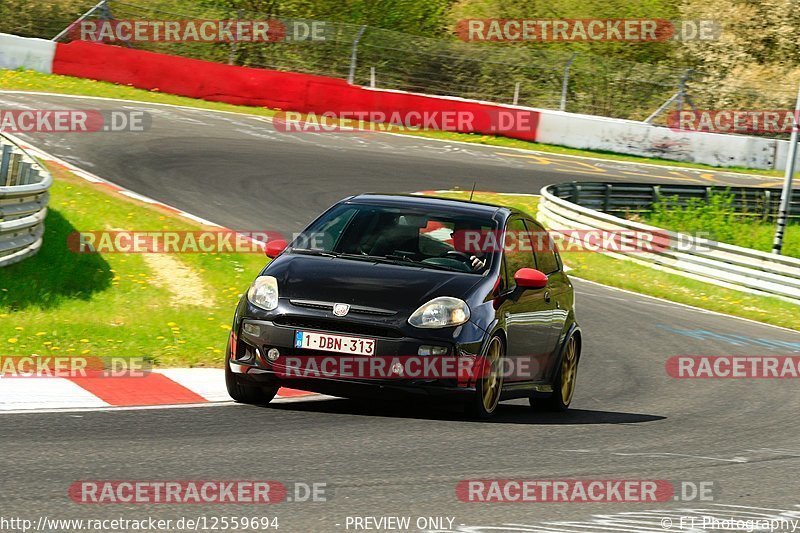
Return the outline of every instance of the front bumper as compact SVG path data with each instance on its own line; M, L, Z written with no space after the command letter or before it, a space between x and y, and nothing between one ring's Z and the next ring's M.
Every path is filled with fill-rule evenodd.
M236 321L232 333L228 363L235 380L242 382L286 387L339 396L419 397L442 397L467 395L475 392L475 370L485 338L485 332L471 324L445 331L422 331L420 336L409 336L407 331L395 328L393 336L369 336L375 340L375 355L355 357L369 360L361 365L362 371L341 372L351 355L341 353L294 348L295 335L298 329L334 335L359 336L347 331L343 332L334 329L302 328L289 326L280 318L272 320L245 318ZM435 346L447 348L447 355L435 357L436 363L419 354L420 346ZM392 372L392 365L399 361L407 368L420 368L419 372ZM421 369L427 363L434 371ZM369 373L373 368L381 368L381 372ZM269 350L273 350L273 357L268 357ZM274 359L274 350L281 354ZM308 315L311 320L319 315Z

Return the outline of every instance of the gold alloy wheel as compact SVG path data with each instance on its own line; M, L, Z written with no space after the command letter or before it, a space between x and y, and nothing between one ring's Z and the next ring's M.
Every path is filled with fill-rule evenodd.
M486 362L488 365L488 375L484 378L483 385L482 396L483 406L486 412L490 413L494 411L499 401L503 383L501 363L502 355L502 344L499 338L494 337L490 342L486 355Z
M561 397L564 405L569 405L574 394L576 381L578 359L577 358L576 342L573 336L568 340L561 366Z

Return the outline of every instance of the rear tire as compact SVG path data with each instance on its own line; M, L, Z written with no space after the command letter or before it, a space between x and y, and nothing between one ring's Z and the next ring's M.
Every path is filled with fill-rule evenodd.
M230 368L230 342L226 351L225 366L225 380L228 393L233 400L239 403L258 405L266 405L276 396L279 387L275 386L274 387L261 385L240 383Z
M465 403L465 413L472 418L483 420L487 420L493 417L499 402L502 391L503 379L503 368L504 346L500 336L493 336L490 340L483 358L486 365L486 377L481 377L477 380L476 393Z
M548 398L530 398L531 407L535 410L561 412L568 410L570 404L574 396L576 385L578 365L580 356L579 351L579 346L575 336L571 336L567 341L557 375L553 385L553 392Z

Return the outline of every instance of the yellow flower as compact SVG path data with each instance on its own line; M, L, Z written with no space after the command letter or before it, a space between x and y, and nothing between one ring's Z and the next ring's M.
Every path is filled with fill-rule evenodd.
M39 336L43 336L47 333L45 332L38 332L34 335Z
M15 330L20 331L24 330L23 329L23 327L19 326L15 327Z
M10 338L6 341L9 343L14 344L18 342L18 339L16 338Z
M79 342L83 343L87 343L90 341L87 339L83 338L82 340L81 338Z
M169 322L168 321L167 326L173 327L178 325L174 322Z

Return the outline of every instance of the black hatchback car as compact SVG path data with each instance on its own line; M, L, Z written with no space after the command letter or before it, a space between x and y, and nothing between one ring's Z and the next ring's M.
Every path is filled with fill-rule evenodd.
M281 386L346 397L407 395L460 401L477 418L491 417L502 399L528 398L535 409L566 410L573 397L582 343L581 331L575 320L573 287L545 230L527 214L509 208L472 202L417 196L365 194L344 199L323 213L289 244L284 241L268 242L266 254L274 259L260 273L236 309L225 361L226 385L234 401L261 404L271 401Z

